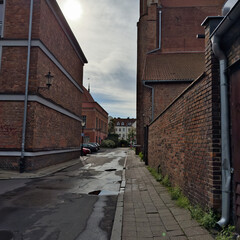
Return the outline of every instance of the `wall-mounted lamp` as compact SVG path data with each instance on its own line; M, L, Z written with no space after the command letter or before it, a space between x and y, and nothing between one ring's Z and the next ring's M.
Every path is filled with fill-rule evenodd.
M45 75L46 80L47 78L46 87L38 87L37 91L40 89L49 89L51 87L53 80L54 76L50 74L52 73L49 71L48 74Z

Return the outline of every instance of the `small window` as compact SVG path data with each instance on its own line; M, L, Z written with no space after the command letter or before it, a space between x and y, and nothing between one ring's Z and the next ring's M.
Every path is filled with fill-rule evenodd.
M121 125L124 126L124 122L122 122Z
M119 132L121 132L121 128L119 128Z
M124 133L125 132L125 128L123 128Z
M120 126L120 122L117 122L117 126Z

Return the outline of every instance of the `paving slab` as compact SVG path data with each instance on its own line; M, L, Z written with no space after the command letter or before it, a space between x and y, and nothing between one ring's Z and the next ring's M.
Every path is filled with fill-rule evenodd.
M125 191L123 197L123 210L122 231L121 240L146 240L150 239L155 240L213 240L212 236L195 221L191 217L189 211L181 208L177 207L175 203L171 198L166 188L154 179L146 168L145 164L140 159L134 152L130 150L127 157L125 175Z

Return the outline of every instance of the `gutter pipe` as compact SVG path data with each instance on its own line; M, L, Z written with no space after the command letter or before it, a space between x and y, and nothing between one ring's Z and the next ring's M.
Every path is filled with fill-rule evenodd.
M24 108L24 114L22 131L22 135L21 152L21 156L19 164L19 169L20 173L24 172L25 168L25 161L24 157L25 153L25 147L26 131L27 113L28 95L29 78L30 62L31 44L32 26L33 5L33 0L31 0L30 5L29 27L28 40L28 47L27 60L26 79L25 89Z
M162 35L161 37L162 23L162 12L160 9L159 14L159 44L158 48L160 51L161 47L161 41Z
M228 224L230 216L230 203L231 181L231 176L230 153L230 143L229 120L229 110L228 89L228 85L227 78L225 74L225 71L227 67L227 59L224 53L220 47L220 38L213 35L211 39L212 43L212 49L215 55L219 59L220 67L220 85L221 107L221 139L222 151L221 155L222 163L222 214L221 219L216 223L222 227L226 226Z
M220 66L221 102L221 128L222 150L222 214L221 219L216 223L222 227L226 226L228 224L230 217L230 211L231 177L231 173L234 171L231 169L230 156L230 142L229 113L228 90L228 85L227 78L225 72L227 65L227 59L223 51L220 46L220 42L221 38L230 28L236 21L240 15L240 1L234 2L231 9L220 23L213 32L210 37L212 42L212 49L214 53L219 60Z
M159 10L159 35L158 48L155 49L148 52L147 54L153 53L159 50L161 50L162 36L161 31L162 33L162 12L163 11Z
M152 110L151 117L151 121L153 121L154 117L154 87L147 85L147 82L149 81L143 81L143 85L146 87L151 89L152 91Z

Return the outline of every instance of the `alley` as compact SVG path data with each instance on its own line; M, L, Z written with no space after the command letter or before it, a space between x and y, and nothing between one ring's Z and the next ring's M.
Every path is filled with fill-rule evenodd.
M0 209L0 239L4 236L13 234L16 239L33 240L31 239L46 240L69 240L74 239L78 240L91 239L109 239L114 218L116 203L121 181L121 177L124 161L127 154L127 149L117 149L113 150L102 150L96 154L92 154L86 159L80 163L51 175L38 179L4 180L0 180L0 200L1 204Z

